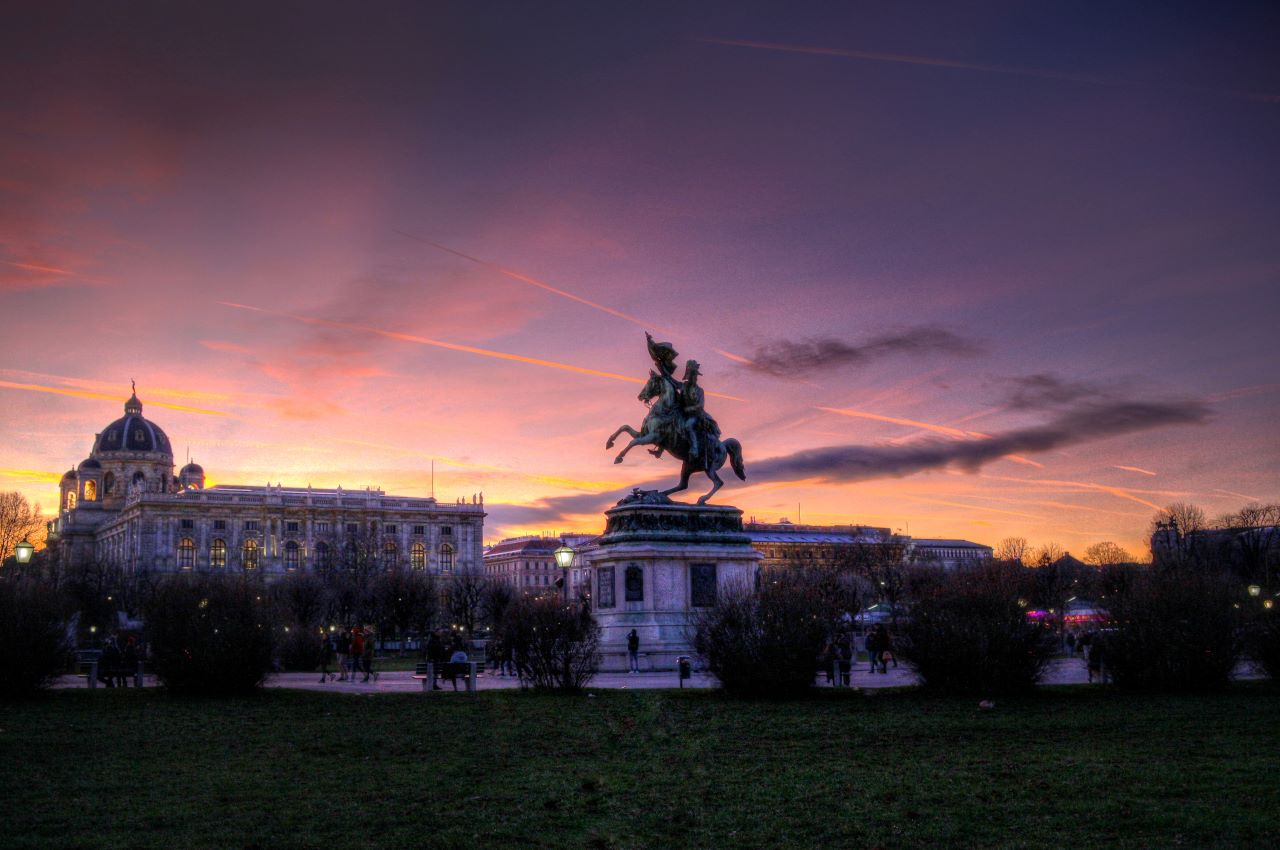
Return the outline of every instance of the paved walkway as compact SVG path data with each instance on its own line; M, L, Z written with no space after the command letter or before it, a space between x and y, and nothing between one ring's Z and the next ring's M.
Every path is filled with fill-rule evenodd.
M345 682L336 680L321 683L317 673L283 673L270 676L266 687L362 694L422 692L422 681L413 678L412 671L392 671L379 674L377 679L366 684L360 679ZM619 673L600 673L591 682L589 687L604 689L646 689L679 688L681 684L675 671L631 674ZM913 686L919 682L905 665L895 667L891 664L887 674L871 674L866 662L854 665L850 685L857 689ZM1069 684L1082 685L1088 682L1087 671L1083 659L1067 657L1052 659L1041 684L1065 685ZM514 689L520 686L515 678L486 673L477 677L477 688L481 690ZM713 688L718 686L714 679L696 671L692 678L684 682L685 688ZM60 688L87 686L83 677L63 676L54 686ZM1235 671L1238 679L1257 678L1255 674L1245 665ZM147 675L144 686L154 687L156 683L153 677ZM442 682L443 693L453 693L451 685ZM824 677L819 675L818 680L820 687L830 687ZM458 679L459 692L465 691L465 681Z

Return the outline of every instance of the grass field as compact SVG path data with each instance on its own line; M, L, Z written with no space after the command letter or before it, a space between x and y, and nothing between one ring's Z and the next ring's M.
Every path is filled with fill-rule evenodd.
M930 699L912 692L824 693L810 702L738 702L713 691L596 691L594 696L559 697L495 691L472 696L342 695L273 690L245 699L184 700L153 691L70 690L3 707L0 736L0 841L3 847L542 847L1000 847L1089 848L1280 847L1280 787L1275 774L1280 736L1280 692L1255 683L1207 697L1127 696L1079 688L1054 689L981 712L973 700Z

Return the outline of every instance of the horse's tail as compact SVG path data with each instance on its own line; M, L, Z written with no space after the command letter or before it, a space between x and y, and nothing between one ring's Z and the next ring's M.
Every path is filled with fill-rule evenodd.
M742 480L746 481L746 476L741 446L739 442L735 437L722 441L731 459L731 465L736 475Z

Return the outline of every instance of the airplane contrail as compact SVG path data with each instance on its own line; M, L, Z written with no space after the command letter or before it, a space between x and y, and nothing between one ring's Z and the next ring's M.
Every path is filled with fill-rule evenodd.
M1167 83L1117 79L1092 75L1016 66L995 65L917 56L738 39L698 37L690 40L701 43L775 51L947 68L1025 77L1033 77L1116 87L1150 88L1162 86L1244 100L1273 104L1280 103L1280 94L1276 94Z
M442 341L420 336L381 329L369 326L305 316L220 300L215 303L228 307L280 317L311 325L366 333L396 340L505 360L567 371L636 384L644 384L645 380L623 375L538 358L534 358L461 344ZM744 401L744 399L724 394L706 392L708 396L735 401Z
M62 395L66 396L102 400L119 401L119 394L110 394L80 390L76 390L0 380L0 388L12 389ZM198 408L164 402L148 401L147 405L186 412L224 417L237 418L232 414L220 411Z
M595 302L504 266L467 254L426 238L404 231L396 229L395 233L422 243L490 269L505 276L523 282L629 322L647 330L660 331L664 333L676 333L672 329L667 328ZM744 364L750 364L752 361L742 356L716 348L712 349L729 359Z

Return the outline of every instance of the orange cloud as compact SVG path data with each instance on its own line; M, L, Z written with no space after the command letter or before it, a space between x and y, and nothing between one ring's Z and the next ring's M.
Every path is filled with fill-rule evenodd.
M1113 465L1113 468L1145 475L1148 476L1157 476L1156 472L1133 466L1119 465Z

